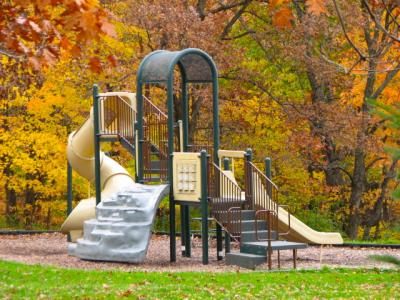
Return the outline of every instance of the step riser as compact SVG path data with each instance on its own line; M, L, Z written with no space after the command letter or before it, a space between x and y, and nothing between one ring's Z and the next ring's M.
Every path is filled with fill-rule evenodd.
M242 244L240 248L240 252L245 253L251 254L262 255L266 256L267 254L267 247L266 247L251 245Z
M256 233L254 230L253 232L249 232L243 233L242 231L241 237L241 241L244 242L249 242L258 241L257 236L256 238ZM257 233L259 239L267 239L268 237L268 233L264 231L260 232ZM277 235L276 231L271 231L271 239L277 239Z
M255 229L255 221L242 221L242 231L254 231ZM257 224L257 229L260 230L267 230L267 222L265 221L258 221Z
M236 265L245 268L254 270L258 265L265 263L266 259L266 257L265 256L253 257L247 257L240 253L228 253L226 257L226 263L229 265Z
M146 211L142 211L138 209L123 210L111 209L107 209L100 207L99 206L96 210L97 216L99 218L120 218L124 220L124 222L145 222L149 220L152 216Z
M145 207L147 206L147 202L146 199L142 199L137 197L134 197L130 194L119 194L118 197L110 199L109 201L102 201L99 207L105 207L103 208L111 207L109 208L116 207L124 206L131 207L136 207L140 208Z
M242 221L255 220L255 211L249 210L243 210L241 214L241 217ZM218 220L222 223L227 223L228 221L228 213L224 211L225 212L221 212L215 211L215 215ZM239 219L239 214L237 213L233 213L231 216L231 218Z

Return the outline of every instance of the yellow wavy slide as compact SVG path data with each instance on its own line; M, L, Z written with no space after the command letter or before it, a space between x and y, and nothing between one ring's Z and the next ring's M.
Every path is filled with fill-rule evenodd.
M80 128L69 135L67 149L67 158L72 167L76 172L93 183L95 178L94 169L94 137L93 108L89 117L86 121ZM103 199L111 196L116 193L136 184L134 180L124 168L117 162L101 152L100 157L101 164L100 171L101 177L102 197ZM95 208L96 206L95 197L81 200L62 225L61 231L65 233L70 233L72 242L76 242L76 240L82 236L83 222L90 219L95 218ZM136 96L134 93L120 92L103 93L98 96L118 96L125 100L133 109L135 107Z

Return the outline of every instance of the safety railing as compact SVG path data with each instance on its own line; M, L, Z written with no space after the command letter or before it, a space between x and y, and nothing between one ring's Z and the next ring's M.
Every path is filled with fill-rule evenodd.
M208 171L209 177L208 182L210 183L208 186L209 190L208 191L211 207L211 215L221 226L225 228L232 238L238 241L241 235L242 226L241 223L242 218L241 215L241 208L242 203L240 187L227 176L223 172L216 164L210 162Z
M144 97L143 108L143 126L144 130L143 153L144 177L145 179L149 179L154 176L159 176L160 180L167 180L168 148L168 116L150 101L148 98Z
M193 137L192 136L192 141L188 146L188 151L193 152L198 152L204 149L204 150L208 151L206 152L213 157L213 144L212 139L213 133L213 129L208 127L197 127Z
M111 95L107 96L101 95L99 99L100 128L99 128L101 136L106 137L108 136L113 137L117 136L121 142L127 145L132 149L134 149L135 142L134 131L134 124L136 120L136 111L123 97L116 95Z
M255 216L255 236L258 241L266 241L268 244L267 250L268 264L270 270L272 266L272 262L271 258L272 254L272 249L271 245L272 241L277 240L282 236L289 234L291 225L290 216L291 216L287 205L280 205L278 201L278 187L261 171L250 161L246 161L245 172L246 189L245 193L246 201L246 205L251 209L256 211ZM279 223L279 213L280 208L286 208L288 220L287 221L287 232L280 232ZM267 225L267 238L260 238L258 230L258 221L266 221ZM278 257L278 263L280 266L280 261Z
M261 171L250 161L246 161L245 166L245 190L246 204L247 208L255 211L260 210L269 210L274 211L277 215L278 211L278 187Z

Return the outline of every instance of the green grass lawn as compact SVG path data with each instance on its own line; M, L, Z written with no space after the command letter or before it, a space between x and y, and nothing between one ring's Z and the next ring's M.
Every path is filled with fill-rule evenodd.
M320 271L258 272L206 273L189 272L175 273L104 271L90 271L59 268L35 265L31 266L18 263L0 261L0 297L7 299L118 299L129 297L133 299L184 299L202 299L206 298L219 299L226 299L277 298L281 299L296 298L355 298L394 299L400 295L400 273L396 271L337 269L324 269Z

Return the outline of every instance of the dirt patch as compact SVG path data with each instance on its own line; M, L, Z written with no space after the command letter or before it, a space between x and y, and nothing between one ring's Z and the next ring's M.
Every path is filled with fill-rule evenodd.
M65 235L58 233L49 234L25 235L0 235L0 260L16 261L31 264L52 265L67 268L90 269L115 269L127 271L203 271L220 272L244 270L235 266L227 266L224 261L217 261L215 241L211 241L209 255L210 263L206 265L201 264L201 240L196 238L192 240L192 258L184 258L177 251L177 263L169 263L169 236L153 236L150 243L146 261L140 264L88 261L67 255L67 243ZM322 264L320 261L321 247L311 246L307 249L298 251L297 268L302 269L318 269L323 266L340 267L395 268L394 265L374 261L369 258L370 255L379 254L393 255L400 259L400 250L398 249L322 247ZM292 269L292 251L281 251L281 269ZM277 256L274 252L273 259L273 267L277 269ZM258 267L258 269L267 270L267 264ZM180 240L178 239L176 248L180 249Z

